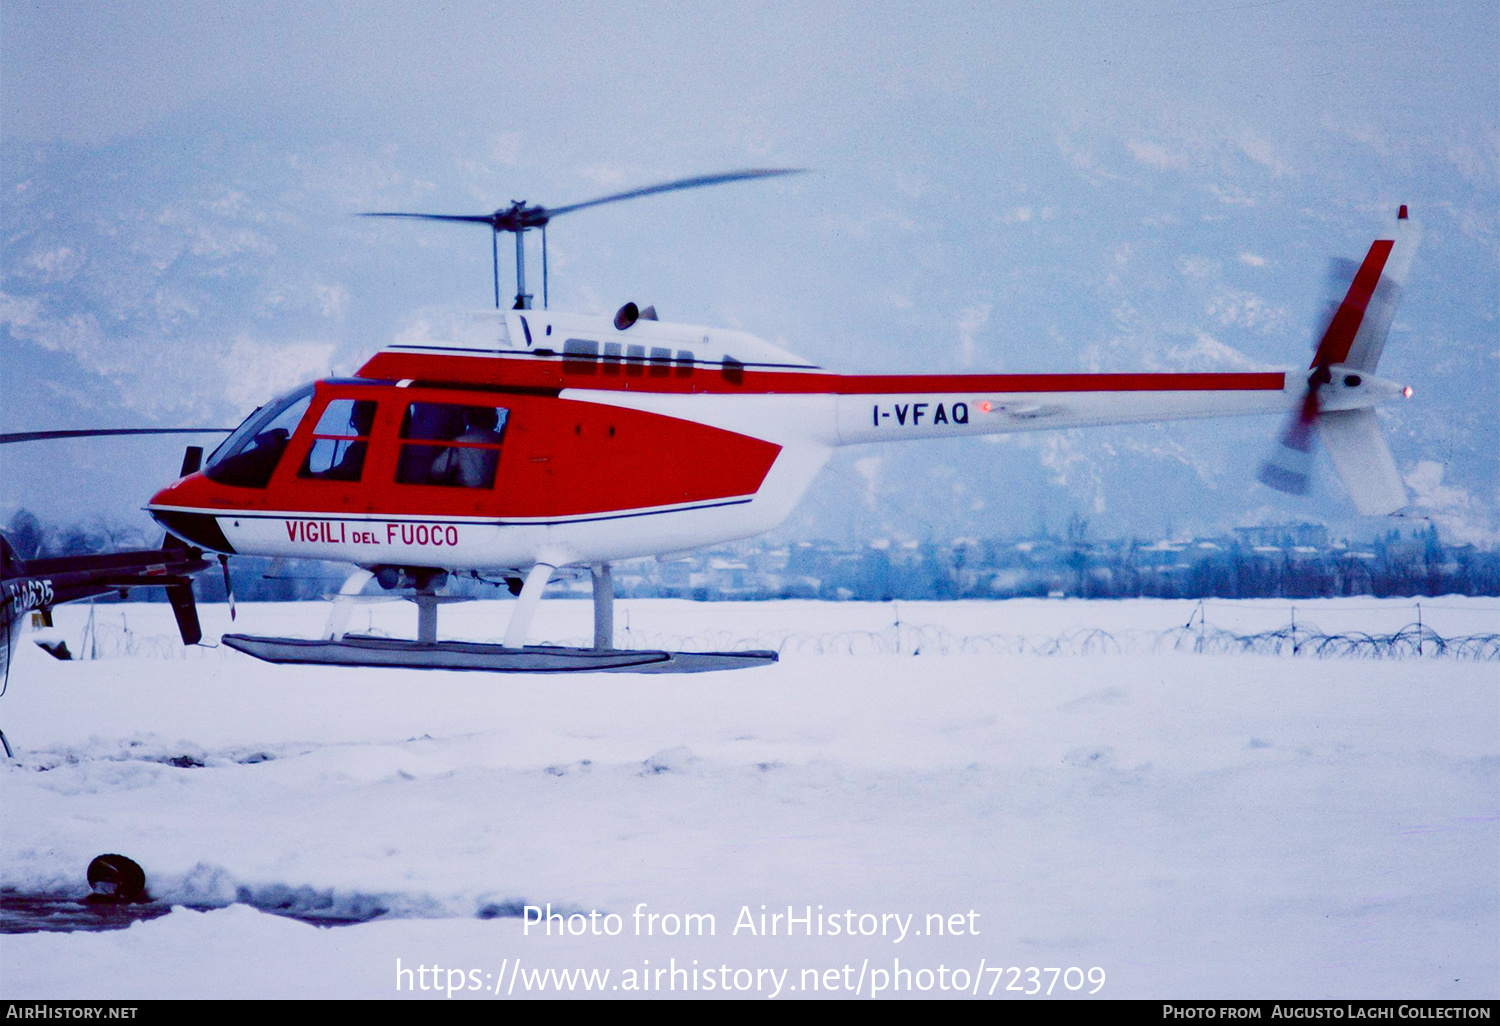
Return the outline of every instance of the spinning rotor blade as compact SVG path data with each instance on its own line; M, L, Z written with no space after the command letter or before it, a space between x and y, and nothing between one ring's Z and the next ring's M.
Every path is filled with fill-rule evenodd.
M1320 388L1330 378L1327 366L1322 360L1325 349L1324 343L1333 327L1346 294L1355 279L1359 264L1343 258L1330 258L1325 281L1326 297L1325 309L1313 337L1317 340L1317 347L1302 403L1288 416L1277 441L1277 445L1263 461L1257 478L1266 485L1289 494L1304 495L1309 491L1312 457L1316 442L1314 428L1321 411Z
M579 203L545 210L546 216L551 217L585 208L663 192L679 190L733 181L803 173L806 169L750 169L741 171L683 179L610 195Z
M1346 293L1353 285L1359 265L1346 259L1332 258L1329 262L1326 283L1328 297L1325 314L1314 337L1319 341L1302 401L1287 418L1275 446L1262 463L1257 476L1262 483L1289 494L1306 495L1309 489L1313 453L1316 443L1314 428L1321 412L1320 389L1330 378L1327 359L1329 349L1328 340L1335 327Z
M459 215L404 212L366 212L358 216L389 217L480 224L487 224L496 235L503 230L517 235L517 285L515 309L529 309L531 297L525 290L523 235L530 229L543 229L543 279L544 307L546 303L547 279L545 229L550 219L558 215L582 209L654 194L736 181L802 173L803 169L749 169L739 171L681 179L600 197L582 202L550 209L518 200L487 215ZM494 269L496 307L499 308L498 248L492 245Z
M1301 404L1288 418L1278 439L1278 445L1262 463L1257 478L1264 484L1289 494L1304 495L1309 489L1312 455L1315 444L1314 428L1321 412L1319 388L1330 379L1326 367L1318 367L1311 376Z
M497 231L502 230L496 223L496 215L454 215L400 212L362 212L356 216L405 218L478 223L488 224Z
M1289 494L1305 495L1309 488L1312 456L1316 443L1314 428L1321 411L1320 388L1329 378L1325 343L1360 269L1360 263L1346 258L1334 257L1328 260L1325 279L1325 308L1313 336L1317 341L1317 348L1302 403L1288 417L1277 440L1278 444L1262 462L1258 475L1260 482Z
M1330 307L1328 320L1331 320L1333 310L1342 301L1358 272L1360 265L1358 261L1344 257L1330 257L1326 268L1325 289L1325 297Z
M30 441L68 438L131 435L174 434L231 433L233 428L140 428L136 429L97 429L63 430L9 433L0 434L0 444Z
M1373 372L1379 360L1396 303L1400 296L1419 233L1408 221L1407 207L1400 207L1397 234L1376 240L1361 263L1336 258L1330 261L1326 280L1330 299L1327 317L1310 367L1303 399L1289 417L1275 447L1260 469L1258 480L1276 489L1295 494L1307 493L1315 438L1321 434L1356 505L1366 515L1389 512L1405 503L1403 485L1371 409L1324 412L1320 390L1332 382L1334 369ZM1397 238L1403 239L1403 252L1393 259ZM1358 385L1358 375L1350 375L1345 382Z
M735 181L802 173L804 169L750 169L740 171L687 178L627 191L555 208L528 205L523 201L516 201L510 206L485 215L462 215L396 212L369 212L358 215L370 217L398 217L442 221L487 224L496 232L505 231L515 232L544 227L551 218L577 210L663 192L674 191Z

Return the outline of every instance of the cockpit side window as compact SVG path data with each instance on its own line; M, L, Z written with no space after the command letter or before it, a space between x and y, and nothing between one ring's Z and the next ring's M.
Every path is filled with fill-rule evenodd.
M314 386L308 385L271 403L252 414L216 451L204 471L206 477L219 483L250 488L264 488L268 483L296 427L309 408Z
M314 479L352 482L360 479L370 432L375 420L376 402L368 400L334 399L328 403L314 428L314 440L308 455L299 471L299 477Z

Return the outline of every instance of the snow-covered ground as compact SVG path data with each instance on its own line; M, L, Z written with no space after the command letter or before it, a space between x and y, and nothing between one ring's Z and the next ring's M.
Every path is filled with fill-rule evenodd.
M1500 664L1444 658L1344 659L1179 652L1159 639L1188 621L1196 602L812 603L703 604L643 599L618 603L619 640L635 646L781 647L783 661L769 668L683 676L541 676L270 666L226 649L180 651L166 606L97 606L98 659L59 663L23 639L0 713L17 758L0 769L0 888L82 894L84 869L96 854L118 851L142 863L154 897L185 907L121 931L0 936L0 995L7 997L437 997L538 993L531 973L548 968L610 971L602 991L798 996L953 989L1007 997L1050 984L1054 997L1497 997L1500 978ZM1417 618L1411 600L1296 602L1296 618L1325 632L1393 633ZM1422 603L1422 622L1445 636L1500 632L1497 601L1448 598ZM241 605L235 630L313 636L327 613L320 604ZM1247 633L1286 625L1293 602L1208 603L1208 625ZM444 607L442 634L483 640L503 634L507 602ZM588 602L552 601L537 615L537 635L576 642L590 637ZM547 936L514 913L547 904L613 936ZM254 910L243 901L358 917L388 910L371 923L327 929ZM411 605L362 606L350 627L412 634ZM80 651L88 607L58 609L58 631ZM664 936L691 914L713 917L713 936ZM230 630L226 608L203 607L208 637ZM1040 654L1039 640L1065 638L1060 654ZM1078 642L1102 630L1115 646Z

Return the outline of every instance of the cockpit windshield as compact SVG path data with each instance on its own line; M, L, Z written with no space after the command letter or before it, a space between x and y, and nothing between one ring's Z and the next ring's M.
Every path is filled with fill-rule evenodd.
M315 386L309 384L279 398L253 412L211 455L204 469L205 477L220 483L244 487L261 488L267 485L295 429L310 405Z

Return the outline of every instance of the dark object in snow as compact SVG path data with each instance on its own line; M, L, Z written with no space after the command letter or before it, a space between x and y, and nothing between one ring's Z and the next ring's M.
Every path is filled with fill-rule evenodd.
M67 661L72 660L72 655L68 648L65 640L49 642L39 638L34 640L38 646L58 660Z
M146 882L144 872L138 864L126 856L115 854L104 854L93 859L87 869L87 878L95 901L134 902L145 900Z

